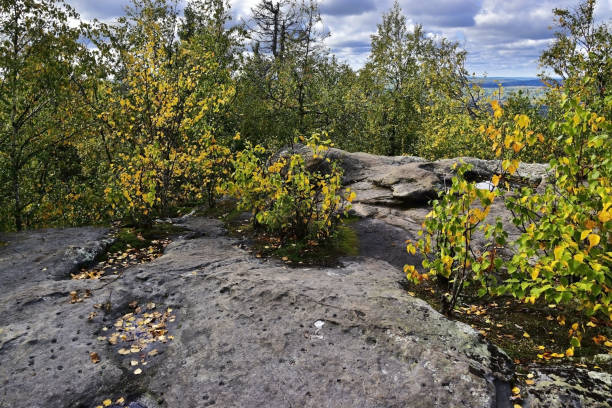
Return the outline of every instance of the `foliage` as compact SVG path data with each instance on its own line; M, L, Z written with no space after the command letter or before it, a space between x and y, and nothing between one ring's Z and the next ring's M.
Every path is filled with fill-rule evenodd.
M447 97L432 98L432 103L424 107L425 117L423 121L422 136L417 140L416 149L419 156L432 160L456 157L476 157L484 159L493 159L486 137L481 133L474 130L489 120L489 115L485 113L481 115L470 115L464 108L472 97L480 101L483 96L483 90L474 85L469 93L464 96L463 100L453 100Z
M290 239L302 240L307 239L322 241L333 236L340 221L350 207L350 203L356 195L348 189L343 189L341 184L342 172L336 163L325 157L325 152L329 149L330 141L321 141L321 135L315 134L307 142L307 147L312 150L313 159L328 168L309 169L303 156L296 153L276 158L265 165L262 156L265 152L264 147L247 145L246 149L237 153L234 162L235 170L232 179L227 186L228 193L239 200L239 209L253 212L255 223L270 233L280 237L285 242Z
M118 50L123 66L123 79L113 88L108 88L108 109L99 116L111 128L110 139L115 151L111 168L114 175L105 192L113 207L115 216L129 216L141 222L147 222L155 215L167 216L176 204L191 199L201 199L206 193L210 202L214 202L213 194L219 177L228 171L224 167L228 160L229 150L218 144L207 121L209 112L216 112L233 95L233 89L209 81L210 71L215 72L216 63L212 54L195 47L192 42L166 43L167 21L158 22L155 8L145 7L135 16L134 27L127 25L117 28L121 34L134 37L131 48Z
M325 75L334 64L329 62L328 51L323 45L323 41L327 36L326 32L318 29L321 18L317 1L312 0L299 2L292 0L276 2L262 1L253 9L253 15L248 24L248 36L255 41L251 44L252 53L245 61L237 85L238 93L235 114L238 130L244 138L254 144L264 144L271 148L279 148L290 144L297 135L314 133L327 127L320 122L324 119L319 107L322 96L329 87L325 87L328 82Z
M83 58L87 51L77 40L82 30L69 26L69 20L75 17L74 11L62 2L43 0L36 2L23 0L11 1L0 1L0 36L3 40L0 44L0 121L0 204L0 228L21 229L35 224L43 218L52 216L41 211L57 204L56 199L63 203L79 192L72 191L72 179L77 177L78 169L70 169L61 160L73 154L69 144L78 133L79 129L72 120L75 114L74 98L75 88L87 66ZM51 193L58 187L63 192L54 197Z
M520 91L505 95L502 86L489 97L485 97L483 90L472 84L470 93L465 95L463 100L449 100L438 102L434 99L432 103L424 108L427 113L422 136L419 140L417 149L418 155L433 160L457 157L475 157L483 159L496 159L495 150L491 150L490 139L479 128L491 126L498 120L492 114L493 110L480 108L471 114L462 107L470 104L472 100L504 108L500 111L504 120L511 122L516 115L523 115L527 117L532 131L542 136L549 143L537 143L529 149L521 149L518 157L521 161L543 163L562 153L562 147L554 141L558 135L558 131L552 131L549 127L549 123L559 116L558 89L550 88L543 99L535 99Z
M413 30L409 29L406 17L396 1L392 9L384 15L376 33L372 37L372 51L367 63L360 73L360 79L367 121L361 133L366 133L361 138L370 141L368 151L388 155L415 154L423 133L431 129L429 120L431 113L441 109L448 113L455 111L467 115L478 115L481 109L478 95L474 93L464 65L467 53L460 49L458 44L445 39L437 40L427 36L422 26L416 25Z
M510 277L500 289L499 293L509 292L532 303L541 296L548 301L561 302L576 302L589 315L597 313L612 320L612 276L610 268L612 257L612 214L610 210L612 206L612 160L609 154L612 145L609 133L612 129L611 121L583 105L579 100L569 98L564 101L565 116L563 121L552 125L561 129L565 155L550 161L551 170L555 173L555 182L547 186L545 191L536 193L529 188L524 188L515 196L507 197L508 208L515 213L515 222L524 232L516 243L516 253L507 266Z
M612 57L610 53L610 45L612 41L612 32L607 24L595 22L595 16L596 0L582 0L575 10L561 9L553 9L557 30L555 34L555 40L548 49L544 51L540 58L540 62L544 67L549 68L565 82L564 87L572 97L576 91L581 94L583 100L587 100L587 89L590 89L590 98L603 100L606 93L609 93L612 82L610 72L612 72ZM590 78L589 83L583 81L582 78Z
M419 251L425 258L423 265L431 275L450 278L454 286L445 312L450 312L466 280L475 278L497 295L510 294L532 304L541 297L548 302L573 304L590 316L596 314L612 320L612 276L610 272L611 256L612 197L611 192L612 160L609 156L611 122L582 103L579 99L563 97L564 120L550 124L563 135L559 141L564 147L564 155L549 161L554 178L542 191L530 187L512 188L509 181L519 167L518 158L523 150L543 141L543 136L529 129L530 121L526 115L517 115L511 120L506 119L502 108L497 102L492 105L495 124L481 129L491 140L495 156L501 159L499 173L493 176L491 183L498 188L493 191L481 191L462 177L466 169L460 169L451 188L434 207L429 219L424 223L424 238L408 246L409 252ZM515 242L507 242L506 226L498 219L494 225L484 221L493 200L501 200L513 215L512 222L522 232ZM476 227L485 234L485 248L474 248L473 234ZM407 265L405 269L411 280L424 279L413 266ZM580 332L573 328L572 346L580 345ZM500 256L505 250L510 256ZM480 206L473 205L478 198Z
M417 251L424 256L423 266L428 273L419 273L413 265L406 265L404 269L408 278L414 282L419 282L430 277L436 277L447 283L451 282L443 299L443 312L450 315L466 282L478 279L486 289L488 275L491 271L500 267L501 259L496 256L497 248L505 244L506 234L500 221L494 227L485 222L496 196L496 192L476 188L476 184L465 181L464 174L472 168L466 164L457 169L457 175L453 177L450 189L442 193L440 199L433 202L433 209L427 216L420 234L425 236L414 243L409 243L407 247L408 252L414 255ZM474 236L478 233L484 235L488 242L483 248L474 248Z

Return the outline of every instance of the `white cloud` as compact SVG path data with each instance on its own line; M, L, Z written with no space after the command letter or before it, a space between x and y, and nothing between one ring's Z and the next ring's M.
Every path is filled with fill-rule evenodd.
M423 24L426 31L458 41L468 50L468 67L478 74L485 72L497 76L534 76L538 71L538 56L551 40L552 32L549 28L553 23L552 8L571 8L576 6L579 0L399 0L401 5L410 22ZM369 51L370 36L374 33L383 13L392 7L393 0L320 0L324 24L333 33L326 43L338 57L356 68L364 65ZM123 8L130 0L67 0L87 19L98 18L107 21L122 14ZM248 18L251 9L260 0L231 0L232 12L235 21ZM612 0L600 0L597 9L597 19L607 21L612 17Z

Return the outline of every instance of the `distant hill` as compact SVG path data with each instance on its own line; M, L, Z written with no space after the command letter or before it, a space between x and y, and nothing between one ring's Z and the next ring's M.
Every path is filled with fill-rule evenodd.
M533 77L489 77L485 78L479 77L471 77L472 81L477 84L484 88L497 88L500 83L504 88L517 87L544 87L545 85L541 79Z

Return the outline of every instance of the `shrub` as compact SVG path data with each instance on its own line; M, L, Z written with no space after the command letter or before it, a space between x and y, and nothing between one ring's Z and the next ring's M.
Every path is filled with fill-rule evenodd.
M424 256L423 266L427 272L422 274L417 271L414 265L406 265L404 269L408 279L416 283L431 277L436 278L447 284L446 291L442 299L443 313L450 315L465 284L471 280L480 280L483 289L487 286L488 272L500 267L501 259L496 254L497 247L505 245L507 236L500 221L494 227L484 222L489 213L496 196L496 192L478 189L475 183L466 181L463 174L471 169L471 165L463 165L457 170L457 174L452 180L452 184L448 191L440 193L440 199L433 201L433 209L427 216L419 235L424 237L414 244L408 242L407 251L414 255L417 251ZM474 248L474 235L478 233L482 233L489 242L482 248Z
M492 192L477 190L474 183L468 183L463 177L465 167L459 170L449 191L433 204L433 209L423 226L424 237L415 244L410 243L406 249L413 254L419 251L425 258L423 265L429 273L419 274L413 265L406 265L405 270L409 279L418 281L433 275L450 279L453 286L444 312L450 313L466 281L474 278L483 284L482 295L488 291L497 295L509 294L526 302L534 303L539 297L548 302L571 304L588 316L597 315L612 320L612 186L610 181L612 173L612 143L610 136L612 125L609 119L593 111L579 100L564 97L561 105L565 113L562 121L551 123L551 133L561 133L558 143L564 146L564 154L550 161L551 172L555 177L543 190L526 187L514 190L508 182L517 169L523 150L543 141L544 136L529 130L530 122L526 115L517 115L511 120L506 119L500 104L492 103L495 123L480 130L491 139L496 157L500 158L500 170L490 181L499 188ZM512 221L522 233L515 242L506 242L505 226L498 219L494 225L484 222L492 202L501 199L513 215ZM487 238L484 253L474 247L472 237L477 227ZM580 332L573 328L572 346L580 346ZM506 258L498 256L503 250L510 253ZM608 97L606 111L612 106L612 99Z
M545 191L536 193L530 188L524 188L515 195L509 195L506 200L507 206L515 215L514 222L524 232L515 244L515 253L507 266L510 277L497 293L509 293L532 303L541 296L547 301L575 303L589 315L597 313L612 320L612 206L612 160L610 153L612 146L610 135L612 124L609 120L591 111L576 99L566 99L563 104L566 113L563 121L551 125L561 131L565 155L550 161L551 170L555 173L555 181L546 187Z
M310 239L321 241L333 236L339 223L350 207L350 203L356 195L348 189L343 189L341 184L342 172L338 165L324 156L330 145L330 141L321 141L320 136L315 134L306 143L312 149L313 159L320 159L326 162L327 171L308 169L304 157L298 154L278 158L271 163L264 164L265 148L248 144L244 150L236 154L234 161L234 173L231 180L226 187L229 194L238 199L238 206L240 210L252 212L257 226L263 228L268 232L279 237L285 242L289 239L301 240Z

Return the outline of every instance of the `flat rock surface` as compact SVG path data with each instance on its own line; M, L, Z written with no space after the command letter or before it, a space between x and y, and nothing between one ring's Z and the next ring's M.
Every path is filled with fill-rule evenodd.
M13 290L21 286L27 286L51 279L64 279L77 270L80 265L90 262L112 241L108 239L108 230L103 228L85 227L80 228L52 229L9 234L0 234L0 241L7 241L11 244L4 247L0 246L0 285L4 291ZM57 245L57 241L61 241L61 245Z
M446 319L421 300L412 297L400 286L404 279L401 269L405 263L419 263L405 252L405 239L414 240L428 211L427 200L447 187L458 159L430 162L414 157L384 157L330 149L329 156L342 162L345 183L358 193L352 213L361 219L352 224L359 238L359 257L343 259L340 268L291 268L279 263L256 258L240 247L242 243L226 236L220 221L191 217L170 220L190 230L167 247L164 255L150 263L128 268L122 275L94 280L69 280L70 274L96 257L110 243L107 230L96 228L49 230L0 235L0 278L0 408L96 407L109 398L131 408L208 407L512 407L510 388L514 373L509 358L467 325ZM612 378L611 374L555 366L534 368L534 385L522 390L524 407L612 407ZM463 157L474 166L469 178L486 183L500 163ZM534 184L545 183L548 172L546 165L520 165L519 175ZM497 203L488 217L509 220L509 212ZM309 159L309 166L325 166L325 162ZM518 232L510 227L507 232L514 237Z
M0 407L93 407L108 399L123 398L134 407L410 407L479 407L506 406L506 401L497 401L505 381L512 374L507 358L482 340L469 326L448 320L420 300L409 296L399 285L403 273L385 261L368 258L355 258L334 269L291 269L271 261L263 261L236 247L236 241L225 236L218 222L197 218L186 221L186 226L196 231L170 244L163 256L150 263L129 268L122 276L99 280L58 280L60 262L52 275L39 273L46 261L62 257L67 272L75 264L78 251L70 251L77 236L79 247L103 245L103 232L46 230L44 244L36 251L20 252L20 273L35 278L32 284L0 292ZM129 350L137 343L115 338L115 345L108 342L116 328L131 319L136 327L156 310L169 316L161 336L141 349ZM9 244L0 249L0 280L13 282L6 276L15 274L14 253L30 232L2 238ZM91 293L75 303L70 303L72 290L81 294Z

